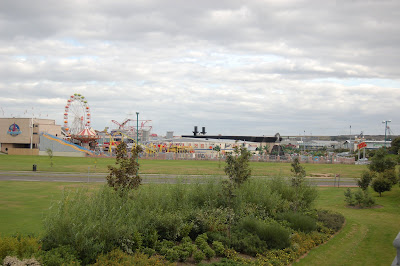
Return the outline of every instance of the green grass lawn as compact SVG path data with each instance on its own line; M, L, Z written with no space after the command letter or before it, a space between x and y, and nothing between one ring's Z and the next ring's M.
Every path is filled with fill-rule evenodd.
M84 186L87 184L82 184L39 182L27 182L5 181L0 181L0 235L4 236L13 235L17 233L35 235L39 235L42 231L42 221L44 213L48 210L52 202L60 199L63 189L72 189L77 186ZM90 184L90 186L96 186L96 184Z
M378 197L377 193L371 192L380 208L366 209L358 209L346 208L344 200L344 188L317 188L319 192L319 197L316 203L317 208L333 210L342 213L346 218L346 225L338 234L327 243L313 250L297 264L302 265L390 265L395 256L395 250L391 244L400 230L400 189L397 185L392 191L383 193L383 197ZM87 184L32 182L0 181L0 234L4 236L11 235L16 233L41 235L42 229L42 220L43 216L51 205L51 202L60 198L63 189L73 189L77 186L86 186ZM101 184L89 184L95 188Z
M320 197L317 201L317 207L331 210L342 213L346 219L346 224L342 231L327 243L311 251L308 256L301 260L297 265L391 265L396 253L392 243L394 239L400 231L400 189L397 185L391 191L383 193L383 197L378 197L378 193L370 191L380 208L364 209L355 209L346 207L344 201L344 188L318 188Z
M38 171L59 172L79 172L83 173L92 172L100 172L104 173L108 172L107 166L115 164L115 159L111 158L93 158L89 157L85 158L67 157L53 157L53 167L51 167L49 156L32 156L10 155L2 155L0 158L0 171L32 171L32 165L36 163ZM179 160L139 160L140 166L140 173L149 174L165 174L188 175L224 175L225 161ZM308 175L327 174L339 174L343 177L359 177L362 171L366 169L365 165L324 164L307 164L303 164ZM291 175L291 167L290 163L258 162L250 162L253 176L287 176Z

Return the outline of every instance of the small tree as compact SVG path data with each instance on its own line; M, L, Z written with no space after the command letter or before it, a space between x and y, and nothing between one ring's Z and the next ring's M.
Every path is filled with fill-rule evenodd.
M53 150L49 148L46 150L46 151L50 159L50 166L53 167Z
M302 189L305 179L306 175L306 172L303 166L300 165L300 162L298 157L296 157L291 164L292 169L291 170L294 176L291 179L291 184L295 191L295 198L293 202L293 208L294 212L296 212L300 205L302 200L303 200Z
M392 184L387 178L385 178L383 174L379 174L378 177L374 178L374 179L372 182L372 187L376 193L377 192L378 192L380 197L381 197L383 192L391 190Z
M138 144L133 148L130 157L127 151L127 146L125 142L121 142L117 147L116 154L116 165L119 165L119 167L107 166L110 172L107 177L107 181L108 185L116 190L124 191L125 189L129 189L136 188L140 185L141 179L138 174L139 169L139 165L137 161L139 154L142 150Z
M376 175L375 172L367 171L363 171L361 175L360 179L357 179L357 184L361 189L365 191L369 186L372 180Z
M220 153L221 149L219 145L217 145L212 149L215 151L217 151L218 155L218 162L219 160L218 164L219 169L221 166L221 155Z
M249 161L251 156L251 154L245 147L241 146L239 150L238 146L234 148L234 152L227 155L226 161L226 165L224 170L227 175L232 182L237 186L239 186L251 177L251 170L249 165Z
M292 167L291 171L293 174L294 175L291 180L292 184L292 186L297 187L301 186L302 182L303 183L306 176L306 172L303 166L300 165L300 162L298 157L296 157L295 159L294 157L292 164L291 162L291 167Z
M380 173L384 172L386 170L394 169L396 165L396 161L391 158L386 156L387 152L384 148L380 148L380 149L376 151L374 155L371 159L371 161L370 165L368 165L369 170L374 171Z

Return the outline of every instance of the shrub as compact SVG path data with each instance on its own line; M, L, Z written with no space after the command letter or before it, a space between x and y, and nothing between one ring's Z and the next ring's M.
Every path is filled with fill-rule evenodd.
M344 194L345 196L345 200L349 206L357 206L361 208L374 206L373 205L375 204L375 200L371 197L368 191L369 190L364 190L360 189L356 190L357 191L353 193L348 187Z
M268 248L266 241L260 239L260 238L257 234L244 231L238 228L236 228L232 231L230 239L226 244L227 245L239 252L253 256L254 256L259 253L261 253Z
M6 256L15 256L21 259L25 258L29 258L38 251L40 246L37 238L28 236L16 235L18 236L0 237L0 265Z
M138 174L139 169L139 165L137 161L139 154L142 150L138 144L132 149L130 157L127 151L127 145L125 142L121 142L117 147L116 154L116 160L115 164L120 166L119 167L107 166L110 172L107 177L107 181L108 185L116 190L120 190L122 191L128 189L136 188L141 184L141 179Z
M251 171L249 163L250 158L251 154L245 147L241 146L240 149L236 146L234 149L234 152L236 155L229 153L226 158L226 165L224 170L228 177L235 185L239 186L249 179L251 175Z
M277 216L279 220L285 220L289 222L290 228L294 229L295 230L305 232L307 233L316 230L317 227L315 219L314 219L309 216L296 212L285 212L287 213L282 213Z
M204 251L203 251L205 255L208 258L206 259L210 259L216 256L216 252L209 246L207 247L206 247Z
M383 192L388 191L390 191L392 186L392 182L385 178L384 177L382 174L379 174L377 178L375 178L372 182L372 187L376 193L377 192L378 192L380 197L381 197Z
M372 180L375 175L374 172L368 171L363 171L361 175L360 179L357 179L357 184L362 190L366 190L369 186Z
M111 265L136 265L140 266L151 265L157 266L168 265L172 265L163 257L159 256L155 256L149 257L148 255L138 252L133 255L129 255L118 249L114 249L108 253L100 255L97 259L93 266Z
M269 248L275 249L273 248L279 249L284 248L289 246L290 244L289 238L290 234L289 230L286 229L277 223L274 222L270 224L266 223L266 222L253 217L244 217L239 223L238 227L240 231L249 232L256 236L267 244ZM256 237L253 243L257 242ZM243 238L243 242L244 240L247 238Z
M217 241L213 241L212 245L215 251L217 256L223 256L225 251L224 245L221 242Z
M317 219L318 221L323 223L323 225L332 230L335 232L339 231L342 227L345 221L344 215L325 210L318 210L317 213Z
M198 251L195 251L193 257L196 263L199 263L206 258L205 254L200 250L196 250Z
M272 223L272 224L267 225L260 228L259 233L259 237L267 243L269 248L276 249L282 249L289 246L290 242L289 238L291 233L290 232L290 231L280 225L276 223Z
M89 193L88 189L80 189L68 193L64 191L63 196L60 202L51 208L45 220L45 233L42 241L44 250L48 250L65 245L69 245L77 251L81 260L85 264L94 262L98 254L109 252L123 240L128 236L134 236L136 230L133 223L135 213L129 203L129 199L127 194L121 196L108 187L104 186L96 192Z
M80 263L77 252L70 246L61 246L56 248L55 248L48 251L42 251L38 253L38 256L41 263L47 266L57 266L65 264L72 264L79 265Z
M22 261L15 257L8 256L4 258L3 263L2 265L7 266L41 266L41 265L35 258L27 259L22 260Z

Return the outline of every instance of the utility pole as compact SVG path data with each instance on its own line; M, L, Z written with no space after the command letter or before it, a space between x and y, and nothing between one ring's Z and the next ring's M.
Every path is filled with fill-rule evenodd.
M391 122L391 120L385 120L381 122L384 123L385 123L385 140L384 145L386 150L386 143L387 129L387 124Z
M350 126L350 154L352 152L352 148L351 139L351 124Z
M139 119L138 121L139 112L136 112L137 118L137 128L136 132L137 130L136 142L137 148L139 144L138 141L139 132L138 129L138 123ZM138 159L139 155L137 158L137 163L138 161Z

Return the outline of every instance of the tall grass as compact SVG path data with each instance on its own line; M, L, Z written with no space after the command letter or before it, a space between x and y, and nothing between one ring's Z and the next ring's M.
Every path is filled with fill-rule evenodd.
M254 180L245 183L235 190L233 201L225 196L222 181L213 179L204 184L197 184L189 185L182 183L167 185L144 185L139 189L124 193L116 193L110 187L105 186L93 191L83 188L63 192L61 200L51 208L49 213L45 220L45 235L43 241L43 249L48 250L61 246L69 245L75 249L84 263L93 263L98 254L110 252L114 247L139 249L144 248L156 248L157 242L162 240L179 241L188 235L194 240L198 235L208 232L219 232L222 237L229 235L229 227L239 223L242 218L249 215L266 219L265 226L258 226L255 233L260 233L262 241L270 243L289 243L288 234L280 234L288 230L271 221L275 214L282 211L289 211L292 205L290 186L285 187L283 183L276 184L281 179L274 179L267 181ZM233 243L226 237L224 243L228 245ZM255 245L250 240L242 245ZM273 244L273 247L281 248L283 244Z

